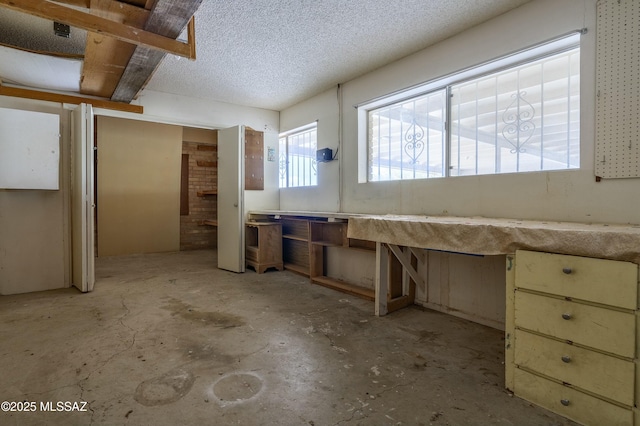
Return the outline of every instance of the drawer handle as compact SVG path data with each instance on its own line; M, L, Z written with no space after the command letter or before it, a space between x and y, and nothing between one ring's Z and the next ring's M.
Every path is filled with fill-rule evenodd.
M568 313L564 313L563 312L562 317L564 320L568 320L572 319L572 315Z
M562 356L561 358L564 363L569 363L571 362L571 358L572 357L564 355L566 356Z
M562 269L562 272L565 274L571 274L573 272L572 268L566 267Z
M563 406L569 406L570 404L570 400L566 399L561 399L560 401Z

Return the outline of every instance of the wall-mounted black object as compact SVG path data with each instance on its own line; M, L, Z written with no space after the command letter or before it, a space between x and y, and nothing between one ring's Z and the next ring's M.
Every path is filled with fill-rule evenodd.
M322 148L324 149L317 150L316 157L317 162L328 162L332 160L333 159L332 154L332 149L328 148Z
M54 27L54 31L55 35L67 38L71 37L70 36L70 26L68 25L57 22L53 22Z

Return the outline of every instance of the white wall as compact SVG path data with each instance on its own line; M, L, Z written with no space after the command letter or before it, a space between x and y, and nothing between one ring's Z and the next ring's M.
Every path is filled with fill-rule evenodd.
M318 186L311 187L281 188L280 193L280 206L281 210L335 212L340 210L340 200L339 196L340 184L339 167L343 164L341 151L336 153L339 143L339 118L338 89L334 88L284 111L280 114L280 131L284 132L317 121L317 133L318 149L331 148L339 160L325 163L318 163L317 167L318 175Z
M238 125L246 125L258 131L279 132L279 113L275 111L201 99L169 94L145 89L133 103L144 107L144 114L126 113L103 109L95 108L93 112L97 115L102 115L157 122L162 123L213 129L230 127Z
M596 0L537 0L532 2L417 53L343 84L343 151L339 155L342 175L342 211L354 213L478 216L587 222L640 223L640 182L636 179L605 180L596 184L594 171L595 121L595 70ZM480 176L456 177L440 179L370 183L358 183L358 156L357 111L353 106L392 92L437 78L584 27L588 29L581 43L581 170ZM337 104L330 101L329 91L281 112L281 129L297 126L301 121L319 118L318 127L319 146L333 146L335 137ZM281 191L281 209L307 205L334 212L339 192L332 178L321 180L317 188ZM319 194L328 202L319 203Z

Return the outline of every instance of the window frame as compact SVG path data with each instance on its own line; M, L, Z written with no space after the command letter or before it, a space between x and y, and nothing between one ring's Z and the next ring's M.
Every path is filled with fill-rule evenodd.
M370 111L388 106L442 90L447 92L446 115L444 126L445 136L445 161L443 178L451 177L450 171L451 159L451 105L449 99L451 86L459 84L513 68L548 57L581 47L581 35L586 33L586 28L567 33L552 39L494 59L452 73L426 82L371 99L355 106L357 110L358 140L358 183L373 183L393 181L398 180L387 180L381 181L369 180L370 165L369 160L369 124L368 117ZM488 175L519 173L546 172L545 170L538 171L494 173ZM574 168L561 170L580 170L581 166ZM475 174L469 176L484 176L488 174ZM426 178L406 179L409 180L422 180ZM580 154L583 149L580 143Z
M279 181L278 185L279 189L298 188L314 187L318 185L318 172L317 163L315 157L311 158L311 162L316 164L315 170L316 178L316 184L300 185L291 185L289 168L290 160L289 150L290 148L289 138L295 136L314 130L316 133L316 149L314 150L314 157L317 149L317 142L318 121L312 122L278 134L278 144L280 149L280 142L282 138L286 138L285 145L285 152L279 152L278 160L279 162ZM284 178L285 186L281 186L280 183L282 180L282 170L284 169ZM284 162L284 168L283 166L283 160Z

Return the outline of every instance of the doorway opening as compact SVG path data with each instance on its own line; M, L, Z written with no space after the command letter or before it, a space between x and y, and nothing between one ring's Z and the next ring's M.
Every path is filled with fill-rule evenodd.
M215 249L217 245L215 224L217 220L217 131L97 115L95 137L97 150L96 161L96 253L98 257L166 252L199 249Z

